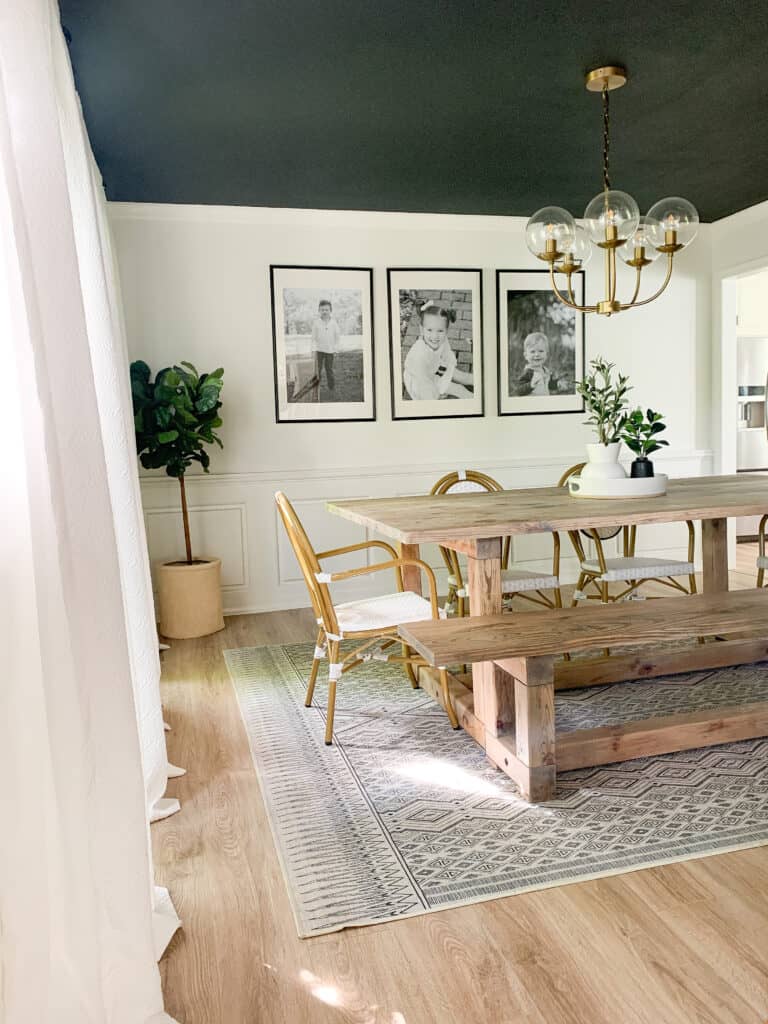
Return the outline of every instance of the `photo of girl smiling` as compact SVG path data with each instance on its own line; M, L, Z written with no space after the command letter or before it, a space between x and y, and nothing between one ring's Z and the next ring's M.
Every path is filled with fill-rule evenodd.
M391 389L393 419L420 419L482 416L484 404L483 367L482 271L467 269L392 268L387 270L390 325Z
M456 310L443 308L437 301L429 300L419 307L420 334L405 356L403 368L404 398L411 400L431 400L449 398L472 398L473 374L462 370L458 368L457 357L449 341L449 326L456 321Z

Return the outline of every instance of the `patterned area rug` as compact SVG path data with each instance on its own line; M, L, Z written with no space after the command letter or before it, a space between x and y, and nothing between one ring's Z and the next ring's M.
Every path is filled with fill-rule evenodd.
M444 712L424 692L412 690L400 668L372 661L346 675L338 691L335 746L323 745L325 684L318 681L315 707L304 709L303 698L313 647L304 645L226 650L225 657L237 693L300 935L305 937L352 926L376 923L532 890L740 848L768 843L768 738L562 773L558 780L557 800L538 806L524 803L511 780L486 763L482 749L463 732L452 732ZM557 694L558 729L588 728L667 713L768 699L768 663L573 691Z

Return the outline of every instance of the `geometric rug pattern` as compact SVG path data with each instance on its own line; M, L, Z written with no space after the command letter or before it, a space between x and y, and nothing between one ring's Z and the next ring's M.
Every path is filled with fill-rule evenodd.
M401 668L374 660L353 670L339 683L333 747L324 746L326 683L318 678L315 704L309 709L302 706L313 644L226 650L225 658L235 688L300 936L305 937L353 926L372 924L579 880L768 843L768 739L759 739L560 773L555 800L536 806L522 801L513 782L486 762L481 748L463 731L453 732L443 711L422 691L412 690ZM561 692L555 698L558 730L587 728L656 715L768 699L768 665L760 663L647 681Z

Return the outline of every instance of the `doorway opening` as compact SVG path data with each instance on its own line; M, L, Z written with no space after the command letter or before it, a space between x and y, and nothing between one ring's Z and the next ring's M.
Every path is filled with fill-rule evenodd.
M754 473L768 476L768 333L768 263L758 267L752 266L722 279L721 418L721 473ZM760 515L738 518L735 523L736 543L757 541Z

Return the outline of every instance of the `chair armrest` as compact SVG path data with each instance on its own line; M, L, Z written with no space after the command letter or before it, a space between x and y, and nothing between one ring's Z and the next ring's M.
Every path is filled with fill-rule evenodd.
M404 565L416 565L426 574L430 592L430 601L433 619L439 618L436 581L434 573L430 566L421 560L398 557L386 562L343 571L335 573L315 573L318 582L328 584L389 569L394 569L397 575L399 589L402 589L401 576L401 570Z
M390 545L385 542L377 540L373 540L337 548L322 552L317 552L316 556L319 560L373 547L383 548L393 559L398 557L396 550Z

